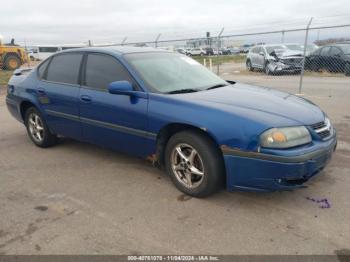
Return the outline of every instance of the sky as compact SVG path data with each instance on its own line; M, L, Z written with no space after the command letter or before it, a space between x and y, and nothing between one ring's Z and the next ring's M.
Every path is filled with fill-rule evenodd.
M152 0L58 0L12 0L2 2L0 10L0 33L8 43L14 37L18 43L37 44L84 43L91 39L93 43L119 43L127 36L126 42L152 41L161 33L160 40L181 38L204 37L206 32L210 31L212 36L217 35L223 26L224 28L223 35L247 32L256 32L304 27L310 18L314 17L313 25L323 25L350 24L350 6L348 0L265 0L261 1L255 0ZM349 36L350 27L336 31Z

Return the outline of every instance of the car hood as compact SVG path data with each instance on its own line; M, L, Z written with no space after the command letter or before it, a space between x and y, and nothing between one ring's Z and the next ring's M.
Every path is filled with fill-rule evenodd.
M288 50L278 51L279 50L275 51L275 55L279 58L294 58L298 57L302 58L303 56L302 52L300 51L292 50Z
M297 96L268 88L252 86L246 84L236 83L236 84L211 90L185 94L175 95L180 96L184 99L193 102L203 103L220 110L221 109L227 111L227 107L233 113L240 111L240 109L245 109L253 112L257 119L261 119L264 121L269 121L268 118L271 118L271 122L276 125L278 123L285 126L292 125L311 125L320 122L324 120L324 114L318 106L307 100ZM272 119L274 116L274 122Z

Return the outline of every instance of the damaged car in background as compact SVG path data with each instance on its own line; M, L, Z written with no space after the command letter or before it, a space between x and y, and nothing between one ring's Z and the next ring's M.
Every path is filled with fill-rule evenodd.
M297 73L301 71L302 67L303 55L301 51L293 50L288 49L285 45L260 45L252 48L249 52L247 56L246 62L246 66L249 71L259 70L263 70L267 75L281 73Z

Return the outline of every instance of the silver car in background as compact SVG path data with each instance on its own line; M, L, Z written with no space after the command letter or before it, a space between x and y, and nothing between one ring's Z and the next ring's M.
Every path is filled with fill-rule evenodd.
M301 51L293 50L288 49L285 45L280 44L274 45L261 45L255 46L251 49L247 55L246 64L248 70L253 71L254 69L263 70L267 74L273 74L287 72L295 73L301 71L303 58L303 54Z

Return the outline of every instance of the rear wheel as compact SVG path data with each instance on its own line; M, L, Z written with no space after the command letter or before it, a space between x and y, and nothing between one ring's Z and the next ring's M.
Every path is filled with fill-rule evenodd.
M6 71L7 70L14 70L19 68L21 64L19 59L18 56L14 55L8 55L5 59L5 63L4 63Z
M310 65L310 70L315 72L319 72L320 70L320 66L316 63L312 62Z
M348 64L345 64L344 70L345 74L345 76L350 76L350 63L346 63Z
M183 131L171 137L166 147L165 158L166 169L176 187L181 191L189 195L196 197L204 197L212 194L218 190L224 183L224 165L219 150L213 142L206 136L200 132L192 131Z
M27 129L27 132L30 138L36 146L43 147L43 148L55 145L57 142L57 136L51 133L44 119L40 113L36 108L32 107L31 107L26 110L25 117L25 125Z

